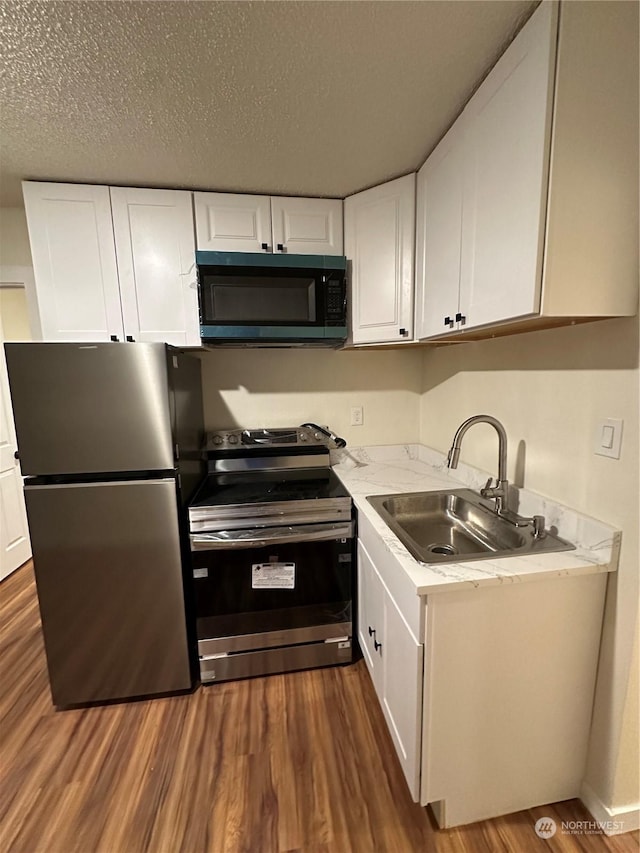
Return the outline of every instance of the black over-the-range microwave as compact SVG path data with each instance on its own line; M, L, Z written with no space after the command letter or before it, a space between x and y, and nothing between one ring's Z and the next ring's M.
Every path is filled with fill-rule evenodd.
M235 346L310 346L337 347L343 344L347 335L346 306L346 258L342 256L290 255L268 255L249 253L196 251L201 338L204 344Z

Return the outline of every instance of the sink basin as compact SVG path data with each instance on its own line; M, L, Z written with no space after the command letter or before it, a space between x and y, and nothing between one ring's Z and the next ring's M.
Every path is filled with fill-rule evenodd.
M547 532L543 538L535 538L532 525L518 527L496 514L491 504L469 489L452 490L372 496L367 499L412 555L420 562L429 563L457 562L574 549L574 545Z

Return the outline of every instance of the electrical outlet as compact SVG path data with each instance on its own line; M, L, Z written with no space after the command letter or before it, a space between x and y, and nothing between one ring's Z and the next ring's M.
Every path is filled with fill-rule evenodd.
M351 408L351 426L358 426L363 424L363 406L355 406Z

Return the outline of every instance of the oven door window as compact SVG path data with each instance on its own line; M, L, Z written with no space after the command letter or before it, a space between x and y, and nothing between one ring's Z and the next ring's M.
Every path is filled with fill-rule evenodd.
M202 551L192 553L199 637L224 637L277 631L351 621L352 580L353 576L352 553L353 539L300 543L289 543L249 549ZM262 586L256 579L259 572L255 566L280 565L282 570L269 573L277 586Z
M285 269L260 271L253 268L212 271L200 268L200 287L202 320L203 324L218 325L316 325L320 316L320 289L316 275L312 272Z

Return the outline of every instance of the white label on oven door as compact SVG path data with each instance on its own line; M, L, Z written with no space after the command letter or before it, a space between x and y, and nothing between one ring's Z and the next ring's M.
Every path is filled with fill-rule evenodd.
M252 589L294 589L295 585L295 563L289 562L285 563L269 562L270 563L252 564Z
M203 578L208 578L208 568L196 568L192 570L194 579Z

